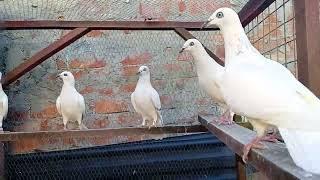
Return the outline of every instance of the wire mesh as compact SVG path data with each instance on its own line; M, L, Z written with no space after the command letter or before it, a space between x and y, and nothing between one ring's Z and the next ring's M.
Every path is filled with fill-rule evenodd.
M73 150L46 152L41 152L17 155L11 153L6 155L7 179L36 179L40 178L57 179L95 179L99 178L108 179L155 179L179 179L183 178L194 179L236 179L235 166L235 156L225 145L210 133L197 134L185 136L166 138L162 140L152 140L106 146L99 146L88 148Z
M297 77L297 61L296 48L295 25L295 20L293 2L292 0L277 0L273 3L244 28L250 40L255 47L266 57L276 61L282 64L286 67Z
M89 0L85 1L81 0L57 0L53 1L47 0L14 0L10 1L4 0L0 2L0 19L11 20L73 20L142 20L146 19L161 20L197 21L201 21L206 19L209 13L212 13L217 7L230 6L238 10L248 1L246 0L242 1L236 0L222 0L218 1L214 0L160 0L162 1L154 0L112 0L108 1L102 0Z

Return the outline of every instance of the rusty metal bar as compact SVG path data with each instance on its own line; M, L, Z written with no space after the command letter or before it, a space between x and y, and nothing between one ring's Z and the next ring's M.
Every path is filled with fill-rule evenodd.
M240 11L238 14L240 18L241 22L244 28L247 25L256 17L273 3L276 0L251 0L246 3L246 4Z
M134 134L137 135L150 135L155 134L178 133L188 133L203 132L207 132L207 129L200 125L194 125L190 126L175 126L153 127L150 128L146 127L130 127L126 128L104 129L97 129L79 130L57 131L49 131L27 132L10 132L0 133L0 141L4 142L8 141L20 141L26 139L41 139L45 138L47 139L64 138L79 137L83 137L102 136L107 134L107 133L111 134L115 136L130 135Z
M40 64L47 59L67 46L83 36L84 35L90 31L90 29L88 28L77 28L65 35L60 39L54 42L47 47L38 52L30 58L22 63L18 66L6 74L1 83L5 86L11 83L16 80L20 77Z
M312 176L307 178L305 177L306 172L300 168L295 165L288 152L286 148L284 143L272 143L264 142L267 148L263 150L259 150L255 149L251 150L248 157L248 162L251 164L264 175L270 179L284 179L282 180L291 179L320 179L320 175L312 174ZM244 145L248 143L255 137L256 137L256 133L246 128L240 126L236 124L227 126L219 125L215 121L209 122L215 117L211 116L199 116L200 123L204 126L211 132L219 139L223 142L234 152L242 157Z
M196 39L189 31L184 28L176 28L174 29L177 34L185 40L191 39L194 38ZM224 66L224 62L218 57L210 50L206 47L203 45L208 54L218 63L223 66Z
M190 22L168 21L64 21L42 20L38 20L36 21L0 21L0 29L11 30L35 29L64 29L85 28L89 28L95 30L95 29L104 30L160 30L172 30L175 28L185 28L191 30L200 30L202 25L205 22ZM217 28L206 28L205 31L210 30L217 30Z
M314 92L319 98L320 94L320 85L319 81L320 73L320 38L319 7L319 0L294 0L295 19L296 39L297 52L298 66L298 80Z

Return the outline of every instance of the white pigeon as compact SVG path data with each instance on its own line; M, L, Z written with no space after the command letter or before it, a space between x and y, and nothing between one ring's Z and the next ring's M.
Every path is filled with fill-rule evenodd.
M62 115L64 127L64 130L67 130L67 125L68 121L77 121L80 129L87 129L85 125L84 125L82 121L84 117L85 113L85 102L83 96L79 93L77 91L75 87L75 81L74 77L71 72L65 71L60 74L56 77L60 77L63 81L63 84L61 92L56 101L56 106L58 111L60 115Z
M131 101L135 111L141 115L143 119L142 126L145 126L146 120L152 120L153 124L151 125L155 126L158 124L158 125L163 126L163 122L160 110L161 109L161 105L160 98L158 93L152 86L150 80L150 72L148 67L146 66L141 66L138 71L139 77L135 90L131 95Z
M3 90L2 85L0 82L0 131L3 131L3 121L6 117L8 112L8 98L4 91ZM2 75L1 71L0 74L0 81L1 81Z
M195 61L197 72L198 77L199 85L215 102L222 106L226 108L226 105L218 83L218 79L220 78L224 71L224 67L220 65L215 61L211 58L202 45L198 40L194 39L188 39L184 44L180 52L186 51L190 52L193 57ZM225 124L225 125L233 123L233 117L234 113L227 107L226 111L218 120L219 124Z
M290 154L296 164L305 170L319 174L320 172L320 157L318 154L320 147L320 119L317 117L320 109L320 100L307 88L294 77L289 70L275 61L266 58L257 51L251 44L246 35L236 12L229 8L220 8L213 13L207 21L205 26L214 25L218 26L223 34L225 47L225 72L221 79L221 87L224 98L228 106L236 113L254 119L255 126L261 129L265 129L266 125L269 124L277 126L286 144ZM261 146L260 142L262 135L258 132L258 137L253 140L248 147ZM247 154L244 154L243 159L246 159Z

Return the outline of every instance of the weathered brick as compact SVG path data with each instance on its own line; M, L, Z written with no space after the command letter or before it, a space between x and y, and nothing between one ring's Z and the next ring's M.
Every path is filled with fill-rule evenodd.
M178 4L179 12L182 13L185 11L187 7L186 6L185 2L183 1L179 1Z
M138 73L139 66L123 66L121 71L123 76L136 76L137 71Z
M74 59L70 62L69 67L73 69L92 68L101 68L106 66L106 62L103 60L84 60Z
M112 88L101 88L103 89L99 89L98 92L99 93L103 95L105 95L109 96L113 94L113 92Z
M50 105L46 107L41 111L39 112L32 112L30 116L32 118L46 119L50 118L54 118L58 116L59 116L58 111L57 113L56 105Z
M65 69L67 68L67 65L64 60L59 59L57 60L56 61L56 65L58 70Z
M82 94L86 94L91 93L95 91L93 87L91 86L87 86L79 92Z
M94 129L105 128L109 127L110 123L110 121L106 118L102 119L98 119L94 120L93 125L90 127Z
M122 114L118 116L118 123L123 127L128 127L137 126L141 124L140 118L141 120L141 118L137 113L133 114L125 113L127 114Z
M104 34L103 31L97 30L93 30L91 31L85 36L89 37L98 38L102 36Z
M120 86L120 90L121 92L125 92L130 93L134 91L136 86L136 83L127 83L129 84L125 84Z
M144 52L144 53L127 56L124 60L121 61L122 65L137 65L146 64L152 57L150 53L146 52Z
M96 113L113 113L124 112L128 111L128 107L127 103L123 101L109 100L99 100L94 103L94 109Z

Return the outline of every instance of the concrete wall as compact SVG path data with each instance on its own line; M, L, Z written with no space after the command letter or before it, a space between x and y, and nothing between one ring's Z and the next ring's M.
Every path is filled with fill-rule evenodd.
M60 92L62 82L55 79L56 75L64 70L72 71L76 79L76 87L80 93L84 95L87 109L84 123L90 128L110 128L136 126L141 125L141 117L135 113L130 101L130 95L133 91L138 78L135 74L140 65L147 65L151 68L152 83L161 96L162 108L162 113L165 125L190 124L197 123L197 114L202 113L209 113L214 114L218 112L217 106L199 89L194 65L191 56L186 53L182 55L177 54L184 42L179 36L172 31L95 31L91 32L34 69L9 86L7 90L9 98L9 115L6 121L6 126L13 131L46 131L63 129L62 119L56 110L55 101ZM215 1L211 0L191 1L174 0L156 1L92 1L88 2L81 0L70 2L60 0L47 2L37 0L32 2L12 3L2 0L2 19L48 19L71 20L142 20L146 17L151 17L155 20L175 20L190 21L205 20L217 8L224 6L240 9L246 1L223 0ZM1 67L6 73L41 49L68 32L57 30L27 30L25 31L1 31L0 36ZM12 144L12 150L18 152L31 151L35 149L61 149L98 144L104 144L145 139L153 137L142 136L131 135L133 136L119 137L108 135L99 138L46 140L37 141L33 140L25 141ZM196 36L221 57L223 57L223 45L221 36L214 32L194 32Z

